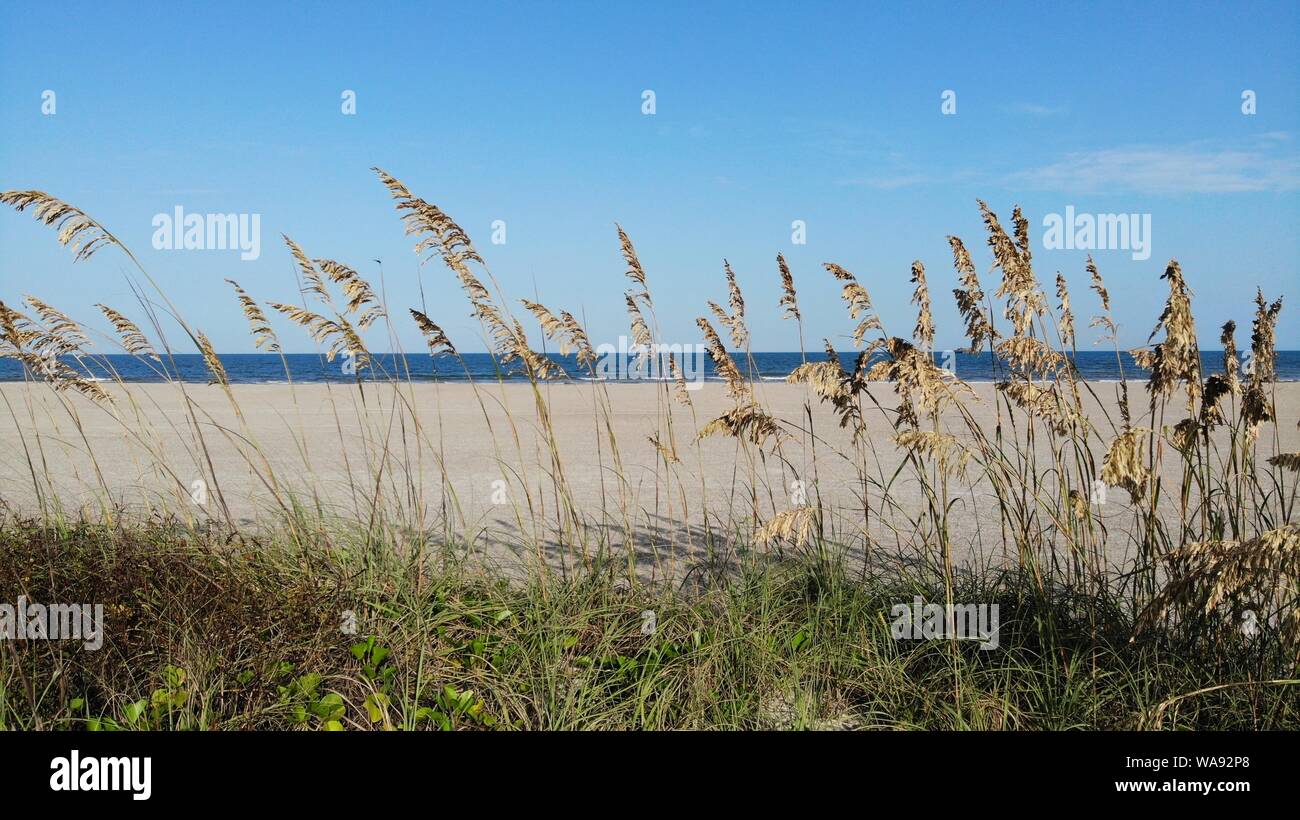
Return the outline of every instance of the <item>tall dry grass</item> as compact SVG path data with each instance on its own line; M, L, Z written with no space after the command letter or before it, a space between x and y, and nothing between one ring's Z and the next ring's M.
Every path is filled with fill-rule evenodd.
M299 549L355 548L403 555L423 578L427 553L480 540L447 471L440 402L418 403L409 371L390 372L364 342L363 331L382 327L396 346L395 319L410 316L436 359L463 370L473 389L500 473L510 483L512 529L491 533L529 556L540 578L618 575L630 583L721 576L741 558L795 555L842 573L847 554L859 555L863 576L905 551L955 600L964 546L955 539L954 499L977 484L996 510L997 531L978 533L1042 595L1064 588L1090 595L1121 594L1147 629L1176 627L1212 638L1235 628L1243 608L1262 613L1295 657L1300 657L1295 502L1300 454L1280 452L1275 389L1275 330L1282 303L1258 295L1245 374L1238 367L1233 322L1223 328L1224 374L1202 374L1191 288L1173 259L1162 277L1169 295L1146 346L1132 353L1148 378L1139 386L1125 372L1112 403L1078 373L1075 309L1065 276L1057 274L1050 297L1034 271L1027 218L1016 208L1009 229L980 201L996 287L990 294L963 240L949 236L957 286L952 289L969 348L999 363L992 425L972 411L977 391L935 361L932 278L919 260L910 268L916 318L908 335L890 335L864 284L846 268L827 262L851 323L850 351L823 340L825 361L805 360L787 379L807 390L800 418L773 413L753 375L745 297L737 273L724 261L725 305L711 300L697 323L731 406L718 416L699 418L676 360L657 389L655 419L639 441L619 441L613 429L616 404L606 383L592 389L590 444L600 465L601 500L597 509L578 503L547 391L569 374L537 347L463 227L382 169L375 169L424 265L444 264L460 285L498 369L495 383L477 381L427 305L393 311L370 281L345 263L313 257L286 235L302 297L300 304L264 303L231 280L255 350L284 354L266 308L302 330L328 361L346 355L356 367L353 386L326 385L340 447L332 454L314 451L306 436L289 430L300 465L273 460L245 418L220 357L201 330L189 326L128 249L84 212L41 191L4 191L0 201L55 228L78 262L113 246L134 264L135 307L98 305L112 329L101 334L32 295L21 308L0 302L0 354L22 362L28 389L8 405L40 516L53 522L93 516L114 525L126 515L85 437L99 509L67 509L57 489L55 457L34 423L42 412L79 432L84 413L106 413L165 488L130 515L174 520L189 528L241 533L211 452L228 447L264 492L260 529L281 532ZM144 421L145 394L116 374L94 336L143 361L184 398L185 414L160 431ZM193 344L232 407L233 426L215 420L164 365L176 351L165 331L173 327ZM662 340L649 277L627 232L616 228L629 286L623 299L632 339L647 349ZM522 299L541 337L595 376L596 348L574 312ZM1099 485L1123 490L1132 518L1121 529L1135 557L1128 565L1115 564L1113 539L1094 502ZM345 461L347 506L340 510L292 475L331 455ZM706 484L701 440L729 439L736 463L729 487ZM855 475L855 507L832 509L823 499L817 479L833 464ZM1085 272L1102 308L1089 324L1103 329L1123 369L1107 286L1090 258ZM794 274L778 254L779 310L805 334ZM649 501L625 468L625 454L643 446L656 453ZM198 474L213 492L215 515L201 515L189 501L189 477ZM824 405L848 435L847 445L813 426L815 406ZM919 489L920 505L907 506L892 491L906 481ZM109 387L85 378L86 361L115 374ZM520 375L528 386L526 408L505 384ZM184 442L185 464L169 457L163 438ZM892 448L902 455L903 468L887 471L881 454ZM790 481L808 485L806 501L791 502ZM425 483L429 463L439 477L437 487ZM688 547L704 557L683 566ZM882 423L890 440L871 434Z

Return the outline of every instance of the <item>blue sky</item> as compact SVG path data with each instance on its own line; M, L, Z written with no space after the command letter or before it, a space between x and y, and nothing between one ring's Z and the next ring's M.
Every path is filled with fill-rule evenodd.
M1071 282L1076 315L1092 315L1082 251L1044 249L1042 218L1066 212L1151 214L1151 257L1137 262L1125 249L1094 252L1116 305L1124 344L1144 343L1165 297L1158 278L1170 256L1178 258L1192 286L1203 344L1217 348L1218 325L1232 317L1246 330L1255 286L1289 299L1279 326L1279 346L1300 349L1300 117L1296 3L1002 4L751 3L224 4L6 4L0 12L0 188L40 188L88 210L130 246L191 322L205 330L223 353L253 350L225 277L237 278L258 300L298 300L291 261L277 237L287 232L313 256L341 260L382 281L406 349L422 349L403 308L419 304L416 256L370 165L382 166L466 227L507 292L585 315L592 340L614 342L626 332L616 220L632 235L648 273L666 342L694 342L706 299L725 302L724 257L740 276L756 350L795 350L796 327L780 320L775 254L784 251L794 271L812 348L826 335L844 349L852 328L822 262L835 261L858 274L892 333L904 335L915 321L907 275L913 258L927 264L942 348L961 344L947 234L963 236L992 290L976 197L1007 219L1019 203L1033 221L1036 270L1045 283L1060 269ZM139 319L124 279L126 263L110 250L77 265L30 216L0 212L0 298L13 304L30 292L101 328L92 303L106 302ZM261 214L261 255L246 262L234 251L154 251L153 216L184 211ZM422 279L429 312L464 350L483 349L467 305L445 267L428 266ZM280 323L287 350L314 350L302 334ZM792 220L807 224L807 244L791 244ZM340 112L345 88L356 93L356 115ZM56 92L56 114L42 114L42 91ZM956 92L956 114L940 111L945 89ZM1242 114L1242 92L1255 91L1256 114ZM506 222L506 244L489 242L497 219ZM645 89L655 91L656 112L641 113Z

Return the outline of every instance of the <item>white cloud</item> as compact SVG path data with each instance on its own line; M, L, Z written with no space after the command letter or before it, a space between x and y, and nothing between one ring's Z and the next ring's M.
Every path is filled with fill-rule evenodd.
M1026 103L1022 102L1006 106L1004 109L1010 112L1043 117L1052 116L1066 113L1069 109L1064 106L1051 106L1033 103Z
M1190 146L1172 147L1144 147L1140 146L1071 153L1060 161L1010 175L1009 182L1013 185L1049 190L1089 193L1122 191L1149 194L1284 192L1300 190L1300 157L1283 155L1263 149L1237 150L1223 149L1215 150Z
M882 190L892 190L940 182L939 178L922 174L901 174L890 176L852 178L839 180L839 185L862 186Z

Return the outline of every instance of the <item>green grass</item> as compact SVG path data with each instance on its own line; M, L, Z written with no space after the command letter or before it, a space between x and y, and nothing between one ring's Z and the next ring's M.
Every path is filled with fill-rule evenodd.
M89 652L73 641L0 641L0 726L10 729L670 729L855 728L900 729L1297 729L1300 716L1288 655L1267 630L1250 642L1234 632L1181 628L1133 634L1134 614L1121 595L1054 587L1042 594L1032 579L1010 570L957 576L956 599L1000 604L1000 645L984 652L972 642L896 641L890 636L891 607L919 596L942 602L944 583L892 574L866 577L839 561L745 557L735 571L675 589L628 586L613 567L575 579L516 580L441 558L404 559L385 546L295 548L159 526L117 530L85 525L58 528L7 523L0 531L0 588L11 605L19 594L38 602L105 603L106 636L102 650ZM642 634L645 611L655 612L654 634ZM356 634L344 633L349 609L356 614Z

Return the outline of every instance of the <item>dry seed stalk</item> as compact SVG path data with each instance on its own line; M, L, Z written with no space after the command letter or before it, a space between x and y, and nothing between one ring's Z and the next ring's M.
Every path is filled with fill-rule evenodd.
M968 351L973 353L979 351L987 343L994 341L996 337L985 303L985 296L969 253L960 239L954 235L947 237L954 255L954 266L959 275L962 287L953 290L959 312L966 323L966 335L970 343Z
M8 190L0 193L0 202L16 209L19 213L34 205L33 213L37 220L58 230L57 241L74 252L74 262L88 259L104 245L112 244L125 249L109 231L81 210L46 193L34 190Z
M123 347L129 354L151 357L156 360L161 361L153 347L138 326L117 311L103 304L95 304L108 319L120 336Z
M298 266L306 282L305 290L316 295L322 302L330 303L330 297L320 274L298 244L286 235L282 233L282 238Z
M234 279L225 279L235 290L243 312L250 326L250 330L254 337L254 348L260 348L265 344L269 352L277 352L281 349L276 336L266 316L259 306Z
M435 355L441 348L453 355L457 355L456 350L441 328L429 319L427 315L415 309L410 309L411 314L425 339L431 355Z
M756 530L754 537L757 542L790 541L797 550L810 542L817 530L816 510L810 506L802 505L782 512L774 516Z
M787 263L782 254L778 252L777 259L783 294L779 302L779 307L783 309L783 318L792 318L798 321L802 319L799 311L793 277Z
M933 349L935 329L931 308L931 304L923 265L919 259L912 263L911 272L911 283L916 286L912 298L912 304L918 305L918 316L914 331L914 337L918 347L928 352Z

